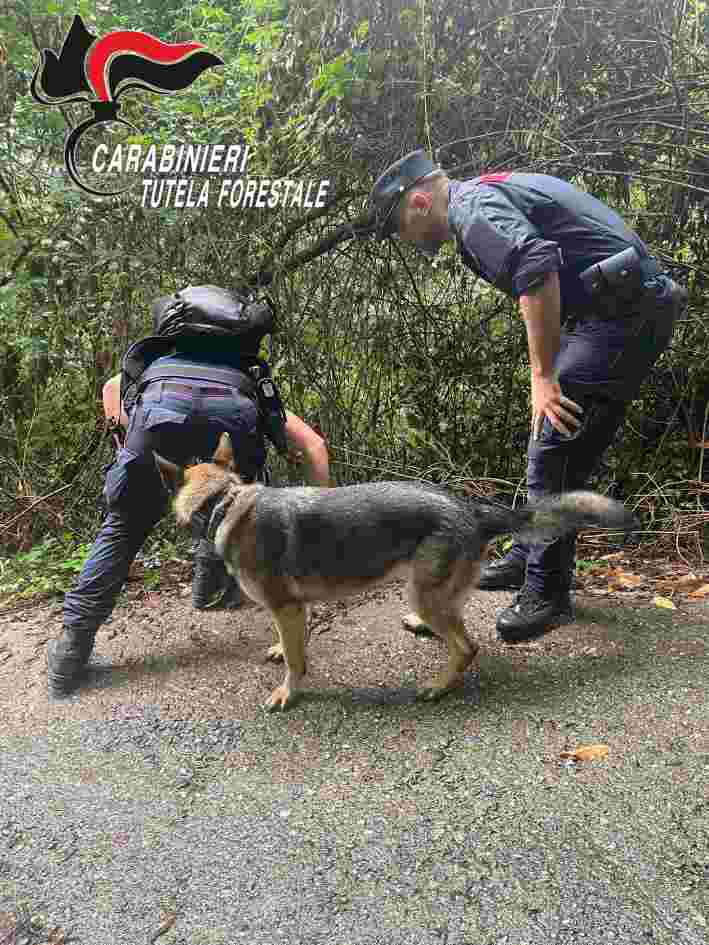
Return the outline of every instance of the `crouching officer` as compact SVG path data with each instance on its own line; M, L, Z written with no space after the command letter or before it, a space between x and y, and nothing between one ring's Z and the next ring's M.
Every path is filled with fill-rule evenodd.
M104 491L108 512L74 588L65 596L62 635L48 644L47 659L49 689L58 695L72 692L83 679L98 629L112 611L135 556L168 507L169 498L154 459L154 451L180 466L197 457L212 456L222 432L230 433L238 473L249 482L260 478L266 462L266 436L284 453L294 449L304 454L309 475L318 485L330 485L326 443L300 419L284 411L266 365L258 356L261 339L273 329L273 315L267 304L250 302L216 286L197 286L160 299L153 305L154 335L133 345L124 358L118 393L115 378L104 389L104 408L126 425L126 437L106 475Z
M394 163L377 179L370 196L378 238L396 237L413 244L431 258L445 242L453 239L467 268L517 301L526 327L531 374L532 413L527 472L529 502L535 502L545 495L583 488L622 424L626 410L661 353L669 346L676 319L686 304L687 291L672 280L641 240L610 207L564 181L547 175L511 171L487 174L465 181L453 181L419 149ZM520 588L511 606L498 615L497 627L500 638L510 643L531 639L574 619L570 592L574 567L575 536L528 546L517 540L505 558L483 569L479 586L484 589Z
M241 592L238 582L227 572L223 562L214 549L213 543L203 536L204 524L195 520L193 528L194 573L192 583L192 605L198 610L221 607L228 609L235 609L242 603ZM128 419L122 406L120 396L120 385L121 375L117 374L103 386L103 398L104 414L109 424L109 430L118 451L122 448L128 426ZM267 477L265 466L263 471L264 481Z

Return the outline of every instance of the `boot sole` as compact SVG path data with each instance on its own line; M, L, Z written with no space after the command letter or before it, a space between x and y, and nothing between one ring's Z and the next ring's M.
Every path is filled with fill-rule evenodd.
M240 608L243 604L243 597L235 601L229 598L224 599L224 592L223 592L205 604L198 604L193 601L193 608L198 611L213 610L231 610Z
M481 583L477 585L477 589L485 591L519 590L523 587L523 582L507 582L505 583L489 584Z

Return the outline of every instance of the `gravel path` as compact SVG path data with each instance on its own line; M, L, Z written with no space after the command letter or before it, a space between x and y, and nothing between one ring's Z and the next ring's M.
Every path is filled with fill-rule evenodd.
M477 629L483 650L481 679L470 678L466 690L433 705L414 702L415 685L443 663L441 647L401 632L402 593L396 588L316 611L307 692L291 712L267 716L260 706L283 672L262 659L273 638L264 614L253 606L236 613L195 614L179 591L128 595L99 637L98 651L113 672L97 670L91 684L70 700L47 699L43 643L60 629L57 606L0 617L0 943L87 945L231 945L241 941L254 945L552 945L705 945L709 940L709 713L706 696L709 612L704 606L672 612L583 598L577 623L523 648L502 647L494 637L494 616L508 595L478 593L468 608L468 626ZM610 747L607 760L577 763L560 760L560 751L597 742Z

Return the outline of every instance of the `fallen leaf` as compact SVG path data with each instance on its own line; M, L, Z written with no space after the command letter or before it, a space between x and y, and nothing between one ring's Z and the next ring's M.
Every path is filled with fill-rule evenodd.
M655 581L655 589L661 593L666 592L670 593L679 592L686 594L692 593L700 588L706 583L706 579L691 574L678 578L667 578Z
M621 569L612 569L609 575L611 582L619 585L622 587L636 587L643 583L644 578L642 576L626 572Z
M576 761L589 761L602 759L608 757L610 747L600 744L593 745L581 746L571 751L561 751L559 756L563 759L570 759Z
M673 601L668 598L660 596L656 596L652 599L655 606L666 609L677 609Z
M693 572L682 576L677 579L674 585L679 588L685 588L689 585L697 584L701 584L702 580L696 576Z
M48 932L49 937L45 945L64 945L66 938L66 933L58 926L52 929Z
M689 597L694 598L703 598L709 596L709 583L707 583L700 586L700 587L688 594Z
M158 938L164 934L175 924L176 918L175 914L170 913L165 915L165 916L158 927L156 931L151 937L150 942L155 942Z
M610 560L614 560L622 558L627 554L621 550L617 552L613 553L606 554L608 555L601 556L599 560L605 561Z
M694 434L691 431L688 435L688 441L690 448L703 449L709 449L709 440L698 440Z

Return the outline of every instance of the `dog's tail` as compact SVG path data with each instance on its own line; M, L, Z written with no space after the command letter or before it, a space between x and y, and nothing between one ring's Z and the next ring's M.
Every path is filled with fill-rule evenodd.
M537 541L551 539L583 528L598 527L620 531L626 536L639 527L638 520L622 503L589 491L575 491L547 498L518 510L497 509L486 511L483 517L482 527L489 539L501 534L513 533L524 541Z

